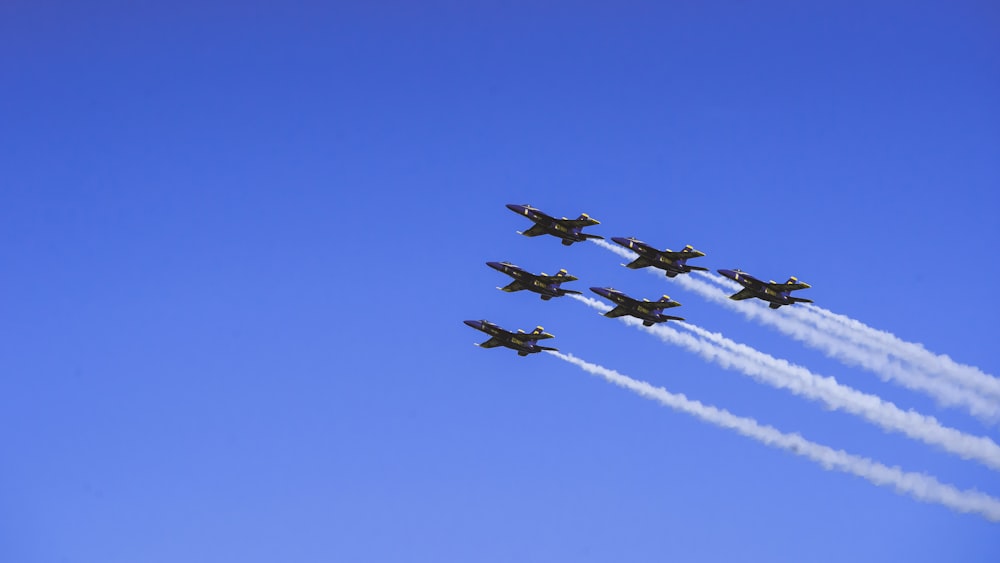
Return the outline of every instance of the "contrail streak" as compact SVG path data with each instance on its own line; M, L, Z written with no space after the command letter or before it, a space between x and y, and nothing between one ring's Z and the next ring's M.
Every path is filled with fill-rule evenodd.
M697 338L662 325L644 327L640 321L629 317L620 317L621 321L656 335L666 342L681 346L725 368L735 369L759 381L810 399L821 401L833 409L839 409L864 418L886 430L899 432L909 437L940 448L966 459L976 460L995 470L1000 470L1000 446L988 437L973 436L943 425L935 418L910 410L904 411L893 403L838 383L835 378L817 375L806 368L775 357L688 323L679 323L702 338ZM593 308L606 312L610 308L600 301L577 295L570 296Z
M828 331L858 344L885 351L933 375L939 375L970 389L989 395L996 400L1000 400L1000 379L986 373L976 367L956 362L946 355L932 353L920 344L907 342L886 331L875 329L861 322L813 305L809 305L799 310L788 311L794 316L813 323Z
M717 285L687 276L679 276L670 280L710 300L739 312L749 318L774 327L780 331L848 365L863 367L886 381L894 382L909 389L927 393L946 406L964 405L971 414L987 422L994 422L1000 418L1000 400L980 395L972 389L957 382L954 378L941 379L942 373L932 366L944 364L938 361L929 367L915 362L912 355L898 357L911 365L907 366L891 358L881 349L873 349L870 343L859 337L845 337L843 326L810 312L821 309L817 307L802 308L795 306L774 311L755 303L734 301ZM601 240L593 240L594 243L625 258L635 258L634 253ZM719 279L718 284L729 287L731 282ZM649 270L655 275L659 271Z
M907 362L929 374L945 377L958 384L978 392L990 395L993 399L1000 400L1000 379L984 372L976 367L954 361L947 355L933 353L920 344L905 341L889 332L873 328L859 321L812 304L803 304L798 307L791 307L784 313L801 321L813 324L830 334L840 337L862 347L896 357ZM737 284L727 279L712 275L706 272L696 271L692 273L704 279L734 290L742 288Z
M835 470L859 476L878 486L892 486L897 492L907 494L920 501L941 504L959 512L978 514L993 522L1000 522L1000 500L975 490L960 490L951 485L942 483L927 474L902 471L899 467L890 467L867 458L851 454L809 441L797 434L786 434L773 427L761 424L752 418L740 417L722 409L708 405L628 377L617 372L585 361L569 354L548 352L554 356L617 385L679 411L685 412L717 426L730 429L772 447L783 449L812 460L829 470Z
M800 306L783 309L782 313L806 323L812 324L827 333L844 339L858 346L870 349L886 358L891 355L930 375L943 377L970 390L989 395L992 400L1000 400L1000 379L984 372L976 367L954 361L948 355L932 353L919 343L907 342L889 332L873 328L859 321L812 304L803 304ZM695 271L702 279L710 281L727 288L738 289L742 287L730 280L699 271Z

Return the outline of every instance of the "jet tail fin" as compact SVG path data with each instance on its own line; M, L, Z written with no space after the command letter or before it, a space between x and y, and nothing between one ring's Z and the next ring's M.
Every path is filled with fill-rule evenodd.
M668 295L663 295L656 303L662 307L660 308L669 308L681 306L680 302L672 301Z
M559 283L578 280L578 278L574 276L568 274L567 270L561 268L554 277L558 278Z
M706 254L694 248L690 245L686 245L682 252L688 255L687 257L691 258L702 257Z
M805 282L801 282L794 276L790 276L790 278L784 283L788 284L801 285L806 287L810 287L809 284L803 283Z
M796 277L792 276L784 284L788 291L792 291L810 288L811 287L808 283L800 282Z
M554 338L552 334L544 332L543 327L537 326L530 334L530 336L537 340L550 338Z

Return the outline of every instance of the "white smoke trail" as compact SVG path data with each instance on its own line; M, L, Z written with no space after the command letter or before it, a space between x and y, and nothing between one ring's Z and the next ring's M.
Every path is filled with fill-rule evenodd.
M697 275L705 280L715 283L728 289L737 290L742 289L742 286L736 282L727 278L717 276L708 271L691 271L692 274Z
M911 410L904 411L893 403L838 383L835 378L817 375L805 368L774 357L688 323L679 323L685 328L699 335L701 339L682 333L663 325L644 327L636 318L620 317L621 321L656 335L666 342L681 346L728 369L735 369L759 381L810 399L821 401L833 409L839 409L864 418L886 430L899 432L909 437L937 447L966 459L976 460L995 470L1000 470L1000 446L988 437L973 436L943 425L936 419ZM605 313L610 308L600 301L573 294L573 298Z
M926 474L902 471L899 467L890 467L867 458L851 454L809 441L797 434L784 433L771 426L763 425L751 418L739 417L725 410L708 405L628 377L610 369L587 362L569 354L548 352L554 356L617 385L679 411L690 414L719 427L728 428L769 446L779 448L807 458L830 470L835 470L859 476L878 486L892 486L897 492L907 494L920 501L941 504L959 512L978 514L993 522L1000 522L1000 500L975 490L960 490L951 485L945 484Z
M941 379L943 362L923 364L917 362L913 354L897 357L911 365L904 365L856 334L813 312L821 308L796 306L773 310L753 302L737 302L729 299L727 293L717 285L687 276L679 276L670 280L706 298L736 311L751 319L776 328L780 331L846 364L865 368L885 381L891 381L909 389L926 393L945 406L964 405L969 413L987 422L996 422L1000 417L1000 400L980 395L974 390L951 379ZM625 258L636 258L633 252L600 240L592 240L596 244ZM730 289L736 283L720 278L717 283ZM649 272L659 276L656 269ZM706 273L694 272L706 277Z
M922 344L905 341L889 332L873 328L859 321L812 304L803 304L781 312L803 322L812 324L827 333L846 340L858 346L867 348L886 357L891 355L930 375L943 377L970 390L989 395L992 400L1000 400L1000 379L984 372L979 368L957 362L944 354L936 354L926 349ZM701 271L695 271L702 279L710 281L729 289L737 290L742 287L733 281Z
M886 356L893 355L931 375L939 375L947 378L960 385L1000 400L1000 379L984 372L979 368L957 362L944 354L936 354L926 349L922 344L905 341L889 332L873 328L859 321L812 304L803 304L782 312L801 321L813 324L830 334L844 339L854 344L882 353ZM733 281L701 271L694 271L693 274L729 289L737 290L742 287Z
M959 363L953 360L948 355L932 353L920 344L905 341L888 332L873 328L861 322L814 305L808 305L800 309L793 309L789 311L792 316L811 322L822 329L858 344L885 351L921 369L930 374L942 376L969 389L989 395L993 399L1000 400L1000 379L984 372L976 367Z

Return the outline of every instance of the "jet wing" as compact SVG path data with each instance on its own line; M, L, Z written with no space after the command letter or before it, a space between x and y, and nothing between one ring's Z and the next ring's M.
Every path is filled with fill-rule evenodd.
M637 269L646 267L652 265L648 260L640 256L640 257L631 262L625 265L628 268L633 269Z
M539 236L547 233L546 228L539 224L535 224L530 228L520 234L525 236L532 237Z
M730 297L730 299L735 300L743 300L755 297L757 296L757 292L749 288L745 288Z
M629 315L629 310L623 306L618 306L603 315L610 318L615 318L623 316Z
M482 343L478 344L479 347L484 348L492 348L505 345L500 339L496 337L491 337L490 339Z
M526 289L524 285L519 281L514 281L500 289L506 292L513 292L521 290Z

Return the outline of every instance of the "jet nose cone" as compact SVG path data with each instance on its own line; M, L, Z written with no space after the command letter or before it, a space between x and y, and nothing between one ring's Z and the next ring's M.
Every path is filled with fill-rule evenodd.
M599 295L606 297L610 294L610 292L607 288L597 287L591 287L590 290Z
M465 324L475 329L481 329L482 327L482 321L474 320L465 320L464 323Z
M500 262L487 262L486 264L490 267L496 270L503 271L504 267L504 265Z
M735 271L727 269L721 269L716 271L727 278L735 280L737 277L737 275Z
M512 211L513 211L520 214L524 214L527 208L523 205L511 204L507 204L506 207Z

